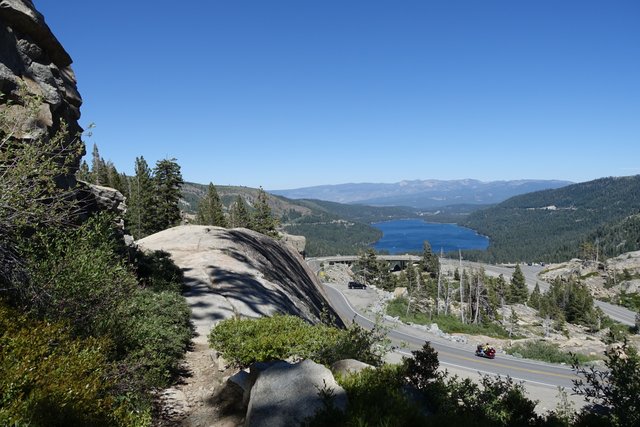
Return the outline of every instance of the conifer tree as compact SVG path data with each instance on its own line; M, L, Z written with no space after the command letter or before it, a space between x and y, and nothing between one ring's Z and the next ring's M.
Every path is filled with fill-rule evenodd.
M94 143L93 147L92 156L92 167L91 174L92 180L91 182L97 185L106 186L108 185L108 173L104 159L100 156L97 144Z
M214 185L210 181L206 195L200 202L196 219L198 224L206 225L210 225L222 227L227 227L228 225L223 210L223 205Z
M89 183L92 182L92 178L90 170L88 165L86 161L84 160L83 160L80 165L79 169L76 173L76 179Z
M154 187L150 169L145 159L141 156L135 160L135 175L129 179L129 197L127 201L128 208L125 216L126 226L129 232L137 239L144 237L154 232L155 211L154 194Z
M153 179L155 186L156 214L156 221L154 225L154 232L160 231L174 226L178 224L181 218L179 206L181 195L180 189L183 183L180 167L175 159L164 159L156 162Z
M370 248L360 253L358 260L357 259L353 266L353 271L360 281L368 285L372 284L379 276L379 269L380 265L378 262L376 252Z
M534 289L529 297L529 306L536 309L539 309L540 307L541 292L540 291L539 284L536 282Z
M528 291L524 275L521 269L519 263L515 269L510 282L509 293L509 301L511 304L518 303L525 303L528 298Z
M495 291L499 301L501 308L508 299L509 292L508 286L503 274L500 274L496 281L495 287Z
M239 194L236 199L232 205L230 209L230 226L236 228L250 228L251 224L251 219L245 201Z
M277 220L273 217L271 209L268 203L268 197L265 191L260 186L257 199L252 217L252 224L251 229L266 235L273 237L277 236L276 225L277 227Z
M415 268L411 262L409 262L406 267L405 270L405 277L407 289L411 292L417 287L418 283L417 277L416 273Z
M433 278L437 277L440 268L439 261L437 255L433 253L431 246L429 242L425 240L423 243L423 251L422 258L420 261L420 267L421 271L429 272L430 276Z

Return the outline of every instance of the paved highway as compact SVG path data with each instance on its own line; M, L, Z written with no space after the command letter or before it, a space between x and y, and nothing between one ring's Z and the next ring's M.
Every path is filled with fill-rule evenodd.
M492 360L476 357L474 353L475 348L474 344L460 344L451 342L405 325L390 323L386 325L392 327L387 335L395 345L406 344L399 352L410 357L410 351L421 348L425 341L430 341L438 354L441 367L453 367L475 372L491 374L508 375L517 380L553 389L559 386L571 389L572 381L576 377L570 367L545 363L523 359L518 359L505 354L499 354ZM349 302L345 294L351 292L376 292L372 290L348 290L336 285L324 285L331 304L343 319L352 319L361 326L370 329L375 325L373 321L357 311Z
M623 307L596 300L595 305L601 308L605 314L614 320L627 325L631 326L635 325L635 319L636 313ZM478 269L483 268L488 275L497 276L501 274L508 280L512 274L515 268L505 266L462 261L463 268L473 268ZM525 264L521 264L522 271L530 291L534 288L537 282L542 292L546 291L550 285L537 277L539 273L545 267L539 266L530 266ZM352 261L358 257L353 256L334 256L336 257L314 258L307 259L308 264L317 271L321 262L329 262ZM454 269L459 266L459 260L445 258L440 260L445 268ZM386 258L400 259L403 258L409 258L415 261L419 260L419 257L403 255L404 256L391 256Z

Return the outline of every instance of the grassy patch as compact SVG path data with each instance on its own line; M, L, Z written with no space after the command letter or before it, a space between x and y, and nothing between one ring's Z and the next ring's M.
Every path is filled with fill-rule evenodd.
M618 304L628 308L634 311L640 311L640 294L636 293L629 293L629 294L622 292L618 298Z
M407 300L403 298L398 298L389 302L387 309L387 314L391 316L398 317L404 322L426 325L433 323L437 323L439 328L446 333L461 333L473 335L485 335L498 338L508 338L509 334L502 326L495 323L481 324L475 325L462 323L458 318L453 316L437 315L430 316L428 313L416 312L410 310L407 314Z
M544 361L546 362L571 364L574 361L572 355L559 349L558 345L542 340L530 341L512 346L506 350L507 353L513 355L519 355L525 358ZM579 362L582 363L601 359L600 357L590 356L579 354L575 354Z

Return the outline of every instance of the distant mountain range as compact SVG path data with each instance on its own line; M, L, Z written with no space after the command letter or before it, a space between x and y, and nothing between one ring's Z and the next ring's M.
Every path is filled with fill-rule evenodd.
M514 196L542 190L559 188L572 184L572 182L557 180L520 180L484 182L471 179L462 180L412 180L389 184L379 183L357 183L308 187L288 190L280 190L268 191L272 194L279 195L292 199L315 199L348 204L359 204L375 206L406 206L418 209L430 209L459 204L472 204L483 205L499 203Z

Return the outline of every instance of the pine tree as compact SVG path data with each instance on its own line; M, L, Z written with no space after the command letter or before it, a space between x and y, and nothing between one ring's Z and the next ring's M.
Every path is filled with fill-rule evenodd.
M495 288L496 294L499 300L500 306L502 307L508 299L509 291L506 280L501 273L496 280Z
M538 310L540 307L541 292L540 291L539 284L536 282L534 289L529 297L529 306Z
M127 201L127 210L125 218L127 228L134 238L139 239L148 235L154 232L155 213L154 192L154 186L150 169L145 159L141 156L135 160L135 175L129 179L129 197Z
M104 186L108 185L108 174L104 160L100 155L97 144L94 144L92 154L92 171L91 169L92 183L99 185Z
M440 268L439 261L437 255L433 253L431 246L429 242L425 240L423 243L423 251L422 258L420 261L420 268L422 271L429 272L430 276L433 278L437 277Z
M358 260L357 259L352 268L355 275L365 284L369 285L378 280L379 276L380 265L378 262L376 252L370 248L365 251L360 253Z
M517 334L517 330L519 318L517 314L513 308L511 308L511 313L509 319L509 337L511 337L515 334Z
M181 187L183 183L180 167L175 159L164 159L156 162L156 166L154 169L154 181L156 193L156 215L155 232L160 231L174 226L178 224L181 218L179 206L179 202L181 197Z
M253 211L251 229L266 235L273 237L277 236L276 225L277 227L277 220L273 217L271 209L269 206L267 193L260 186L259 190L254 212Z
M126 187L128 186L126 180L122 180L122 175L118 172L114 164L109 160L104 166L106 173L107 181L104 185L113 188L117 190L124 195L126 194Z
M509 301L511 304L518 303L525 303L528 298L528 291L524 275L521 269L519 263L515 269L510 282L509 293Z
M236 199L232 205L230 209L230 226L236 228L250 228L251 224L251 220L245 201L239 194Z
M409 262L406 267L405 270L405 277L407 289L411 292L417 287L418 281L415 268L411 262Z
M200 202L196 219L198 224L206 225L210 225L222 227L227 227L228 225L223 210L223 205L214 185L210 181L206 195Z
M77 180L86 182L91 183L92 181L92 176L88 165L86 161L84 160L83 160L77 172L76 171L76 176Z

